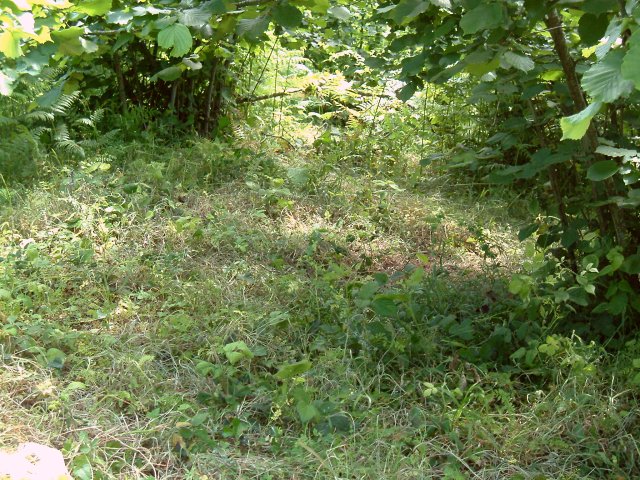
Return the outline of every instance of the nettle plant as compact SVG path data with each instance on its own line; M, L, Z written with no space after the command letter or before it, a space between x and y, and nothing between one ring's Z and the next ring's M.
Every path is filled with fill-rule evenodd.
M520 231L521 241L535 235L542 261L531 262L538 267L514 279L510 290L524 300L526 307L540 315L540 304L550 301L565 312L576 312L575 318L612 319L638 318L640 304L637 300L640 269L638 242L640 235L640 156L638 152L640 80L640 2L605 0L565 1L526 0L522 2L471 0L403 0L378 7L378 19L389 27L389 48L375 59L377 64L399 69L404 85L396 94L405 100L429 83L445 83L460 77L476 82L467 102L488 130L489 138L461 138L451 161L454 166L471 168L490 182L528 188L537 195L536 219Z

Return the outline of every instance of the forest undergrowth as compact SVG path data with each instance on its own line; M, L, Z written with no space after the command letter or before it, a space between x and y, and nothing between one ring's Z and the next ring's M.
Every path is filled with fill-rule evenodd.
M411 157L393 163L372 149L355 156L356 142L317 143L245 136L228 142L196 140L185 146L160 146L150 140L113 145L81 162L58 164L47 158L36 183L1 188L0 287L0 447L33 440L61 448L75 479L134 479L537 479L632 478L640 476L638 385L632 381L640 369L640 344L629 341L615 353L575 334L551 334L551 325L532 325L516 317L517 299L509 290L509 278L535 259L531 241L516 241L528 199L513 193L497 193L461 185L458 177L433 165L419 169Z

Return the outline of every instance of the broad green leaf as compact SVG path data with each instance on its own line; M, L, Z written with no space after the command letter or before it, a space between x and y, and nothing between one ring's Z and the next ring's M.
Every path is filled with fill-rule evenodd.
M299 187L303 187L309 182L310 178L310 172L309 168L303 167L292 167L287 170L287 176L291 181L295 185Z
M55 31L51 33L52 38L58 47L58 52L64 55L77 56L84 53L84 47L80 41L80 37L83 32L83 28L79 27L71 27L63 30Z
M326 14L330 6L330 4L329 0L312 0L309 2L310 4L308 7L311 12L322 14Z
M509 292L513 294L518 294L522 296L526 296L530 290L530 285L531 281L530 278L524 275L514 275L510 281L508 287Z
M211 374L215 374L219 367L218 367L212 363L205 361L200 361L195 365L195 370L201 375L203 376L207 376Z
M304 424L308 423L319 415L318 409L311 403L303 401L299 401L296 405L296 409L302 423Z
M397 5L391 4L386 6L378 8L376 11L378 14L382 14L387 13L393 10L397 7Z
M584 75L582 81L582 85L585 91L595 100L599 102L612 103L621 96L627 96L633 89L633 82L623 79L621 69L624 53L620 50L613 50L603 59L599 62L593 65Z
M82 46L83 50L87 53L95 53L99 48L98 44L90 40L86 39L82 37L79 37L79 41Z
M155 27L161 29L176 21L176 17L168 16L173 11L166 9L161 9L157 8L152 5L137 5L131 9L132 12L136 17L148 15L163 15L164 17L156 21Z
M404 59L401 63L402 70L401 71L402 75L407 77L416 75L422 71L425 65L426 61L426 54L423 52L412 57L408 57Z
M81 0L74 9L79 12L84 13L91 16L99 16L103 15L107 13L111 10L112 6L112 0Z
M198 70L202 69L202 63L198 61L195 61L189 58L182 58L182 63L192 70Z
M233 5L227 0L213 0L208 4L207 9L211 14L216 15L221 15L227 13L233 9Z
M508 64L517 69L522 71L527 72L531 70L535 67L535 63L529 57L521 55L511 52L505 52L503 56L504 61Z
M63 83L58 83L46 92L36 98L36 103L41 107L45 108L49 108L56 104L62 95L63 87Z
M452 7L451 0L430 0L432 4L441 8L447 9L451 9Z
M49 348L46 353L47 366L51 368L59 369L63 368L65 362L66 356L61 350L54 348Z
M610 264L606 266L600 271L599 275L602 276L609 275L614 272L618 270L622 265L625 259L625 258L620 252L619 248L613 248L607 253L606 258L609 260Z
M372 299L372 298L379 289L381 285L374 281L366 283L359 288L357 292L357 298L361 300L366 300L367 302Z
M627 165L621 167L620 173L622 174L623 181L626 186L632 185L640 181L640 172L633 169Z
M465 69L469 73L475 76L482 76L497 69L500 64L499 58L496 58L491 61L486 63L472 64L467 65Z
M578 140L582 138L588 130L591 120L598 112L602 106L602 102L594 102L582 111L568 117L563 117L560 121L561 128L563 133L562 140Z
M381 69L386 65L386 61L384 58L374 57L372 56L365 59L364 64L374 69Z
M135 16L130 12L120 10L118 11L109 12L106 17L106 22L119 25L125 25L129 23Z
M548 149L541 149L531 156L531 161L520 166L521 170L515 174L516 178L524 179L528 179L532 178L542 171L546 170L549 166L565 162L571 159L571 154L569 153L560 151L553 153Z
M20 45L20 35L16 33L8 30L0 33L0 53L2 53L8 58L16 58L22 55L22 51Z
M328 9L327 13L332 16L340 20L345 21L349 20L352 15L348 8L341 6L335 6Z
M57 46L52 42L42 45L40 45L26 53L25 55L20 58L21 73L26 73L35 77L39 75L45 67L47 67L57 51ZM5 69L5 74L9 71Z
M208 24L210 19L212 15L208 9L200 8L192 8L182 11L179 15L179 19L180 23L186 26L200 28Z
M182 74L182 69L178 66L171 66L164 69L155 74L151 79L153 81L160 79L164 81L170 82L178 79Z
M301 11L294 6L287 4L279 4L273 8L272 13L273 20L279 25L286 28L294 28L298 26L302 23L303 15Z
M588 306L589 300L588 294L583 287L579 286L575 286L568 289L567 291L570 301L581 306Z
M606 12L617 11L619 8L619 2L612 0L585 0L582 6L582 10L589 13L594 14L601 14Z
M524 0L524 5L527 18L534 21L542 20L546 12L547 7L546 0Z
M462 60L468 65L464 69L471 74L479 77L493 71L500 66L500 60L497 56L494 59L495 53L489 50L481 49L472 52Z
M73 381L69 383L65 389L65 391L70 392L78 390L82 390L86 388L86 384L77 381Z
M587 179L594 181L601 181L611 177L619 171L619 166L616 161L612 160L602 160L604 161L599 161L590 166L587 172Z
M460 26L467 35L476 33L483 30L492 29L503 25L505 21L503 8L501 4L497 3L483 3L464 14L460 21Z
M601 145L596 148L596 153L612 157L632 157L639 156L640 154L637 150L633 150L620 148L611 147L606 145Z
M393 298L391 298L384 294L378 295L372 300L371 307L376 314L381 317L393 317L397 316L398 312L398 308Z
M341 413L337 413L328 417L327 421L331 429L340 432L348 432L352 430L353 424L350 418L345 414Z
M607 311L613 315L619 315L623 313L626 309L629 302L627 294L623 292L619 292L613 296L609 302Z
M210 418L210 414L207 412L199 412L199 413L193 416L189 421L189 423L193 426L199 426L205 423Z
M610 23L606 31L604 36L605 40L603 43L598 45L595 51L596 57L601 60L611 49L611 48L621 35L622 31L622 24L620 20L615 17Z
M192 44L192 37L190 31L186 26L179 23L174 23L160 31L157 38L159 46L166 49L171 49L170 55L173 56L180 57L186 55L191 50Z
M414 82L408 82L406 85L399 89L395 93L397 98L402 101L407 101L413 96L417 89L417 84Z
M400 25L407 24L421 14L426 11L429 6L429 2L422 0L401 0L391 12L390 17L394 22Z
M71 473L73 474L73 478L80 480L92 480L95 478L94 475L90 460L86 454L82 454L74 458L71 468Z
M473 322L469 317L463 321L461 323L455 322L448 328L448 333L463 340L472 340L475 334Z
M582 41L587 45L593 45L599 42L599 41L605 34L609 21L607 15L598 15L587 13L580 18L578 29L578 32Z
M280 380L284 380L292 378L300 375L306 372L311 369L313 365L310 361L305 359L301 361L290 364L286 364L281 366L275 376L277 378Z
M267 16L262 15L251 19L239 19L237 25L237 33L253 43L257 43L266 31L269 26L270 18Z
M637 29L632 36L628 39L629 49L623 60L621 69L623 78L634 83L635 88L640 90L640 29Z
M480 48L471 52L464 57L464 61L468 64L482 64L487 62L494 57L494 53L490 50L484 48Z
M551 81L556 81L560 79L564 74L562 70L554 69L553 70L549 70L541 74L540 77L542 80Z
M634 254L627 257L622 265L621 270L628 274L633 275L640 274L640 254Z
M539 224L537 223L533 223L533 224L526 226L519 230L518 237L519 241L523 241L525 240L535 233L539 228Z
M225 345L223 348L224 353L230 363L234 365L245 359L252 359L254 356L253 352L249 349L245 342L241 341L233 342Z
M7 69L3 70L5 71L0 71L0 95L9 96L13 91L13 84L15 80L15 76L11 74L14 72Z

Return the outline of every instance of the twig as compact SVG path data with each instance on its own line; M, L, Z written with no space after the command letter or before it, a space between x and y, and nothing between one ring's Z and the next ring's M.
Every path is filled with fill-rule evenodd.
M251 103L274 98L287 96L304 91L304 88L299 88L295 89L291 89L284 91L263 95L259 96L255 96L241 97L236 100L236 104Z

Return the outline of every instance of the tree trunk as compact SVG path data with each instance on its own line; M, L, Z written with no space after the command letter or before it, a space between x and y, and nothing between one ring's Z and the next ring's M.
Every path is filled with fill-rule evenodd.
M562 22L556 10L552 8L545 17L545 23L551 35L554 44L554 48L560 60L566 78L568 89L577 112L583 110L588 107L576 73L575 63L569 51L564 33ZM622 217L620 211L616 205L597 207L598 219L602 233L610 232L612 228L618 244L624 247L626 242ZM588 159L596 156L595 151L598 145L598 136L594 121L592 121L583 140L584 151ZM613 185L610 180L605 182L604 189L597 182L592 182L592 194L594 201L601 201L614 194ZM590 166L593 162L587 159L587 165Z
M216 87L217 83L217 73L219 62L219 58L214 58L212 62L211 70L209 79L209 83L207 88L205 104L205 116L204 125L202 131L203 135L209 135L211 128L210 126L213 120L215 123L215 119L212 119L213 108L214 91Z
M126 114L128 110L127 103L127 98L125 81L124 76L122 71L121 60L119 55L116 51L113 56L114 70L115 71L118 85L118 90L121 107L122 114Z

